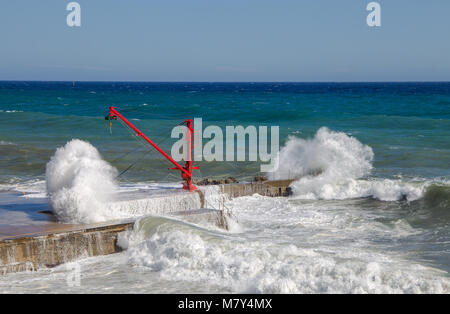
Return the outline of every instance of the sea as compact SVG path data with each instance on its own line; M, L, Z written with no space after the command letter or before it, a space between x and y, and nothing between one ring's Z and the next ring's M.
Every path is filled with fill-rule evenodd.
M450 293L450 82L372 83L282 83L50 82L0 81L0 212L0 217L14 217L23 206L2 198L8 192L22 192L30 202L46 204L61 217L63 223L97 222L127 216L103 209L100 202L81 203L111 189L124 193L129 190L150 190L181 186L179 171L167 170L170 165L160 154L137 138L118 121L112 121L111 129L105 119L111 105L168 153L178 139L171 137L172 129L188 118L202 118L203 127L217 126L225 131L226 126L278 126L280 146L277 169L268 173L261 173L261 161L196 161L200 169L193 172L195 179L233 177L242 182L251 182L255 176L263 175L271 179L291 179L292 196L273 198L256 195L226 200L224 205L232 211L229 231L152 214L139 216L136 228L120 236L119 244L125 249L120 254L80 259L73 264L0 276L0 293L359 293ZM75 268L80 272L80 281L75 285L68 281ZM64 212L67 199L80 199L80 203ZM1 218L0 223L7 226L9 219Z

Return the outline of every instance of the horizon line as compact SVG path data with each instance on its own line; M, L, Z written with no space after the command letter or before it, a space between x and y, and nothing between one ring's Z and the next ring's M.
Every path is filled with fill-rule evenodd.
M147 81L121 80L16 80L0 79L0 82L40 82L63 83L254 83L304 83L335 83L333 84L340 83L450 83L450 80L446 81L432 80L423 80L425 81L418 80L404 81L400 80L390 81L382 81L378 80L374 81L155 81L151 80Z

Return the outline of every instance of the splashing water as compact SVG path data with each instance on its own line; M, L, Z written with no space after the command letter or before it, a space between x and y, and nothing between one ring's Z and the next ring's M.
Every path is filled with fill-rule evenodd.
M157 274L165 281L188 282L190 286L198 284L225 292L256 293L442 293L450 290L449 280L441 277L440 273L428 267L402 259L398 256L369 247L359 247L352 250L347 250L340 246L357 233L370 233L373 237L381 231L376 224L364 222L348 229L325 245L324 240L313 236L306 242L315 242L312 247L305 243L302 235L305 230L296 223L300 221L317 226L318 220L306 222L309 210L293 204L287 205L287 200L253 196L237 199L231 203L246 211L252 222L251 229L252 237L247 234L225 235L159 218L143 218L135 230L122 234L119 243L126 250L126 258L129 265L138 266L145 272ZM339 224L343 223L342 219L332 219L322 227L333 229ZM282 205L284 212L276 214L267 209ZM325 220L334 213L312 210L317 215L321 214ZM272 240L280 237L284 239L289 238L289 243ZM265 207L258 211L254 205ZM284 221L284 225L277 225L280 219ZM259 217L255 225L255 214ZM285 212L288 206L290 213ZM245 213L241 218L246 220ZM269 203L264 206L261 202ZM297 224L293 228L292 222Z
M277 171L269 175L271 179L298 178L291 186L295 197L301 199L342 199L366 197L371 197L386 201L391 201L403 199L416 200L422 196L426 187L424 183L415 184L388 179L379 180L368 178L373 168L372 163L374 155L373 150L368 146L361 143L355 138L344 133L331 131L327 127L322 127L317 132L314 138L306 140L294 137L290 137L280 152L279 161L280 166Z
M121 189L116 182L117 170L103 159L97 149L89 143L79 140L72 140L63 147L58 149L47 165L46 172L46 180L47 192L51 206L60 221L70 223L94 223L127 218L139 217L147 215L169 215L174 212L201 208L199 193L185 193L177 186L171 186L157 185L154 192L137 189L133 190ZM218 206L217 204L224 196L216 191L214 187L204 187L205 199L209 205Z
M115 218L113 214L108 209L106 205L107 200L116 192L118 187L114 179L117 174L117 170L102 159L101 155L95 147L84 141L74 139L66 144L64 147L58 148L55 154L48 163L46 167L46 182L47 190L52 208L59 219L65 222L80 223L91 223Z

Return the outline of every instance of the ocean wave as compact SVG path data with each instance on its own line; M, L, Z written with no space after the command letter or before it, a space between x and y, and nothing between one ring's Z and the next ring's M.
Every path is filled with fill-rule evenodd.
M433 183L428 186L422 198L408 204L408 208L411 212L413 220L422 224L428 224L436 227L442 223L447 226L450 222L450 185L444 185L441 183Z
M294 192L294 198L316 200L316 199L333 200L340 200L356 198L372 198L384 201L402 201L400 200L413 201L422 198L426 189L429 184L428 182L404 182L399 180L383 179L369 179L365 180L348 178L330 182L325 178L303 178L303 179L293 182L291 186Z
M117 192L118 188L115 178L117 174L117 170L102 159L100 154L96 148L87 142L75 139L69 142L63 147L59 148L46 166L46 184L50 202L52 209L60 220L64 222L79 223L89 223L115 219L115 216L105 205L109 198Z
M37 179L31 179L24 181L20 178L16 177L12 177L5 182L0 184L0 191L15 191L27 193L45 193L46 189L45 184L45 180Z
M423 197L429 182L406 182L399 180L370 178L370 174L373 168L372 163L374 155L372 148L361 143L357 139L342 132L334 132L322 126L317 132L314 138L306 140L291 136L281 150L279 157L279 168L275 172L268 174L271 179L297 178L291 185L294 197L300 199L326 199L324 200L370 197L385 201L391 201L404 200L413 201Z
M150 215L167 215L179 211L201 208L201 201L198 193L188 193L178 188L174 190L173 185L166 190L159 184L153 192L147 188L144 192L140 190L145 186L139 185L133 185L121 189L116 181L117 170L104 160L96 148L89 143L79 140L72 140L63 147L58 149L47 165L46 170L46 185L50 203L53 210L60 221L71 223L93 223L119 219L139 217ZM213 187L203 187L205 202L217 208L223 196Z
M345 250L340 253L335 253L299 247L293 244L277 244L271 241L265 242L254 240L241 240L171 221L154 218L145 218L136 230L123 234L118 243L125 249L129 264L145 268L160 275L163 279L171 281L201 282L208 285L221 286L230 292L251 293L445 293L450 291L450 282L447 278L439 277L435 271L417 264L406 262L373 252L361 250L350 252Z
M434 208L449 208L450 210L450 186L448 185L441 185L436 184L429 186L426 192L424 199L425 202L430 205Z
M12 142L5 141L1 140L3 141L0 141L0 145L6 145L4 146L11 145L18 145Z

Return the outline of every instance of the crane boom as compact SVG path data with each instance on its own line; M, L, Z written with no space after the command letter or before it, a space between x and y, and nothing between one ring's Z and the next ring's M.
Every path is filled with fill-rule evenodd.
M141 137L153 147L175 166L172 170L180 170L181 172L182 178L185 182L182 188L191 191L197 189L192 183L192 170L199 169L198 167L193 167L192 162L192 151L193 135L192 119L188 119L183 122L186 124L187 130L186 138L187 142L188 152L188 157L185 166L183 167L170 156L166 153L144 134L138 129L122 115L112 106L109 109L109 114L104 118L110 121L119 118L135 132L137 136Z

